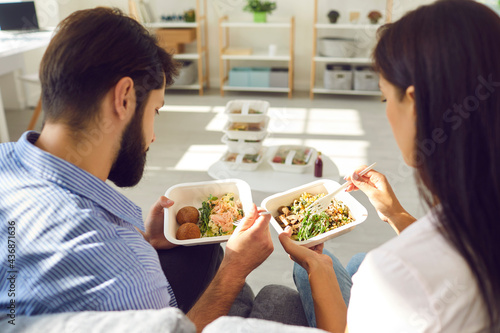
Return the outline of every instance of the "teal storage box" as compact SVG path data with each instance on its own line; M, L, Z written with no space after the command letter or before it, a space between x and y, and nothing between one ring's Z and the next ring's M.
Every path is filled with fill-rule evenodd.
M250 73L250 87L268 88L270 85L270 68L252 68L251 72Z
M250 78L251 68L243 67L235 67L230 70L229 75L229 86L238 87L246 87L250 86Z

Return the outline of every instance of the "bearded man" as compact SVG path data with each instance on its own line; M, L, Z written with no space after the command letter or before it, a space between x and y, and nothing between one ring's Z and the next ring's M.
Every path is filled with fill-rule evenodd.
M45 117L42 132L25 132L18 141L0 145L0 282L0 315L10 314L13 306L17 315L31 316L40 314L82 311L111 311L173 307L184 304L183 309L199 330L216 318L227 313L244 284L246 276L269 256L273 249L269 231L269 217L259 216L255 206L228 242L222 264L204 268L214 273L200 274L205 282L186 288L198 290L186 298L182 290L168 281L190 281L188 276L168 258L177 254L181 259L187 250L173 247L163 236L163 211L174 203L167 198L159 197L144 223L140 208L107 184L107 179L120 187L135 186L142 178L148 147L155 141L154 118L163 104L165 88L172 83L178 67L170 55L158 46L156 39L140 24L117 10L105 8L76 11L61 22L41 61L40 76ZM202 252L217 257L218 246ZM198 269L196 262L191 262L191 269Z

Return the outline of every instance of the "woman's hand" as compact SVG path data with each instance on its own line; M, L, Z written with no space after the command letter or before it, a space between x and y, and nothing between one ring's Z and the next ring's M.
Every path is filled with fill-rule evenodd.
M347 308L344 302L331 260L329 256L322 254L323 244L317 245L311 248L307 248L299 245L292 241L290 237L292 233L291 228L287 227L284 232L279 235L279 239L283 247L290 257L307 271L314 305L317 327L330 332L344 332L346 327Z
M353 183L347 187L346 191L362 190L368 197L370 201L375 208L380 218L384 221L389 223L398 233L416 220L403 208L394 193L392 188L384 175L374 170L368 171L365 175L361 176L357 174L367 166L361 166L350 176L345 179Z
M316 265L326 265L332 267L332 262L330 257L322 254L323 249L325 244L322 243L317 245L310 248L303 247L297 244L291 239L292 231L290 227L287 227L284 232L279 235L279 239L285 251L289 254L290 258L301 266L309 273L312 267Z

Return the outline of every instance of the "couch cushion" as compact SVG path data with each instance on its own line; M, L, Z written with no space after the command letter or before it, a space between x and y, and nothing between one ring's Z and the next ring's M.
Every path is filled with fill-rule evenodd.
M279 333L320 333L325 331L319 329L306 327L287 325L275 322L252 318L245 318L224 316L216 320L207 326L203 331L203 333L239 333L237 332L246 333L252 332Z
M95 312L91 311L83 312L73 312L32 316L16 316L14 326L8 323L9 318L2 317L0 321L0 331L4 333L40 333L49 332L54 333L59 332L84 333L119 332L123 333L132 332L148 332L161 333L165 332L196 333L195 325L177 308L165 308L158 310L146 310Z

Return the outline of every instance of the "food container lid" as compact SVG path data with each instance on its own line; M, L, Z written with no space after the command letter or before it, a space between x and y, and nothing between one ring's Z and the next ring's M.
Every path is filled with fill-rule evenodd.
M272 163L275 163L289 165L307 165L311 160L311 158L316 149L304 146L280 146L275 153L272 158Z

